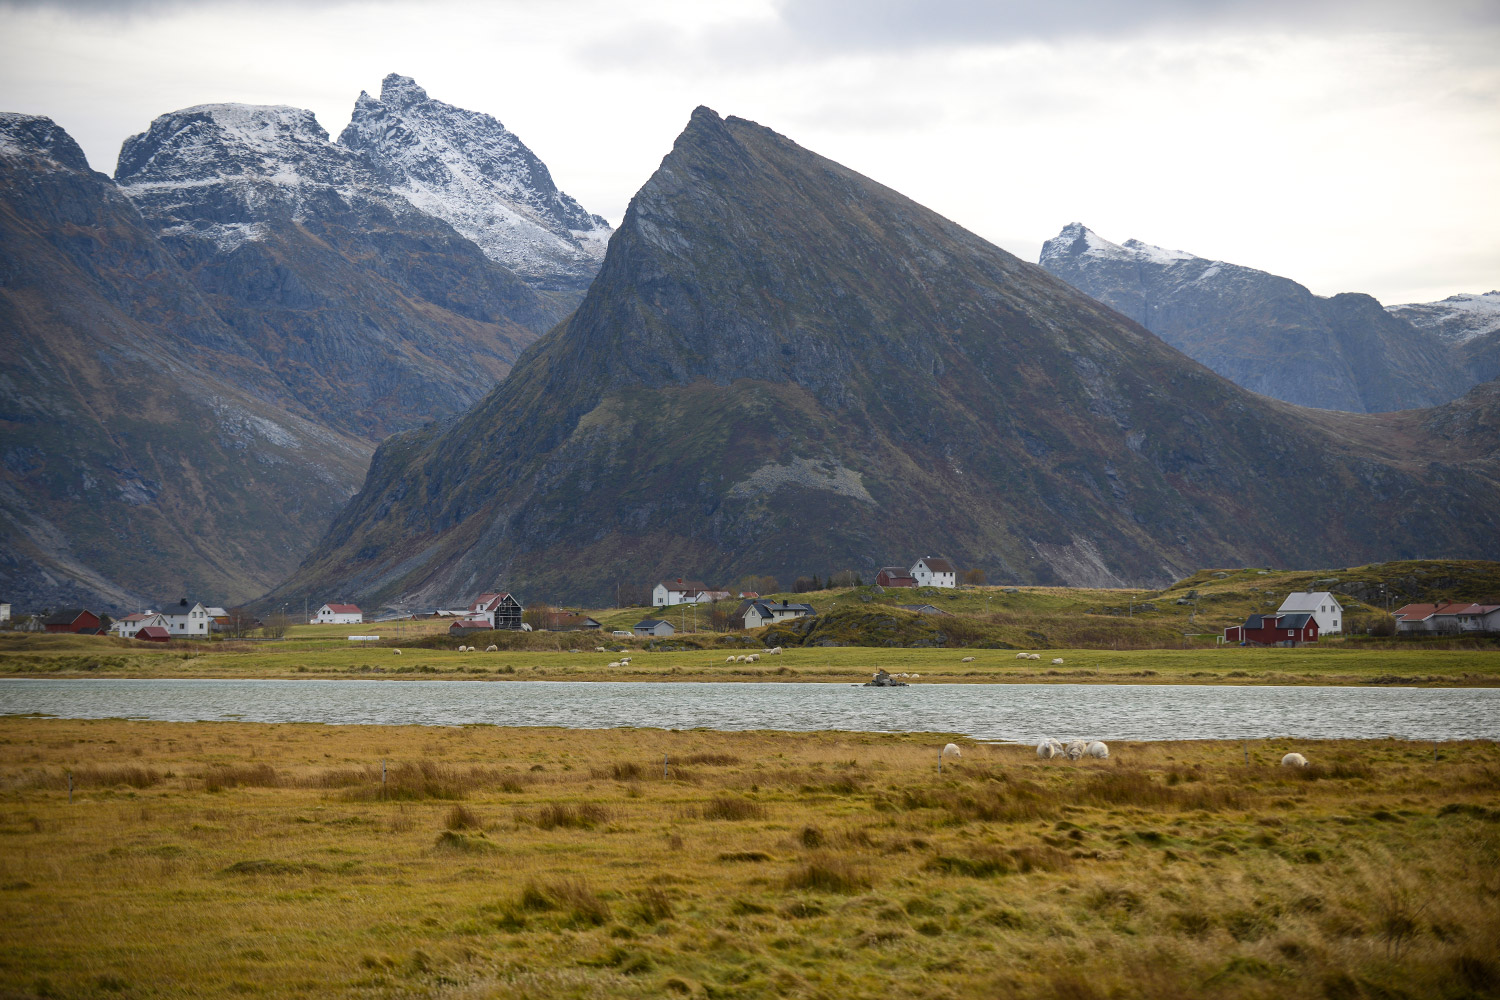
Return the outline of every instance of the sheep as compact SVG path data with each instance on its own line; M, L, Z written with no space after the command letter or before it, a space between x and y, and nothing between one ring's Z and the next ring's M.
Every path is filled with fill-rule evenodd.
M618 661L613 661L608 664L608 668L617 668L621 667L621 663Z
M1086 750L1088 756L1097 759L1107 759L1109 756L1109 750L1105 743L1096 740L1088 743Z
M498 650L497 645L492 644L487 646L485 652L497 652Z
M911 679L920 679L922 675L913 672L910 676Z
M1063 658L1059 657L1051 659L1051 665L1062 665L1064 662Z
M606 652L606 647L598 646L594 648L596 653L602 653Z
M770 648L770 655L782 655L783 651L783 647L778 646Z
M960 663L969 663L974 661L975 657L971 656L968 656L961 659Z
M735 662L735 655L731 655L726 657L725 662L727 663L731 663Z
M747 663L753 663L758 662L760 658L760 654L749 654L747 657Z
M1029 658L1029 654L1025 652L1018 652L1016 655L1016 659L1020 660Z
M1078 740L1068 741L1066 748L1066 754L1070 760L1076 761L1082 758L1085 754L1087 750L1087 746L1084 741Z
M468 648L464 645L457 646L457 651L461 652L465 652Z
M631 661L631 657L622 657L620 662L624 665L629 665Z
M1040 660L1041 658L1040 654L1032 653L1027 654L1027 660Z
M961 757L961 750L955 743L947 743L942 751L942 756L948 756Z
M1045 760L1051 759L1058 754L1061 749L1059 745L1050 739L1045 738L1037 744L1037 753L1038 757Z
M402 650L398 649L393 649L394 655L398 656L403 655Z
M1281 766L1286 767L1304 767L1308 766L1308 761L1301 753L1293 752L1285 755L1281 761Z

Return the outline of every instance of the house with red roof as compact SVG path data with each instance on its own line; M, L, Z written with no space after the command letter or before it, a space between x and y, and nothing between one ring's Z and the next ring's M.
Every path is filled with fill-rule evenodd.
M508 592L487 592L480 595L471 604L464 614L465 622L454 624L467 626L467 622L478 621L488 622L487 627L493 629L521 630L523 608L515 597Z
M363 619L362 611L356 605L339 603L338 604L326 603L318 609L310 624L363 624Z
M172 638L166 627L158 625L148 625L140 628L134 633L133 637L142 641L167 642Z
M1434 604L1409 604L1393 612L1399 632L1427 632L1448 633L1489 631L1500 632L1500 605L1445 601Z

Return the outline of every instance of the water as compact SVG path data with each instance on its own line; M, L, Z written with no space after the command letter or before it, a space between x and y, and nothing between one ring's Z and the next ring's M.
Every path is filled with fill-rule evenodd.
M1291 738L1316 739L1395 737L1421 740L1500 739L1500 689L1040 684L923 684L894 689L865 688L846 684L309 680L84 680L0 679L0 714L36 713L69 718L124 718L173 721L308 722L312 723L529 726L801 731L820 730L962 733L980 739L1034 742L1044 736L1125 740Z

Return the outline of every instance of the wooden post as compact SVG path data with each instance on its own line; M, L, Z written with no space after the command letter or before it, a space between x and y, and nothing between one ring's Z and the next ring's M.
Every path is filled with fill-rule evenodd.
M668 754L664 753L663 772L663 776L665 780L668 776Z
M941 776L943 769L943 749L940 748L939 755L939 773Z

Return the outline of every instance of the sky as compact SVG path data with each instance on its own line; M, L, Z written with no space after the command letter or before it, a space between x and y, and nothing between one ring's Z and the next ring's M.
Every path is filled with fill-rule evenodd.
M0 110L48 115L78 139L94 168L112 174L121 142L160 114L197 104L229 101L307 107L337 137L361 89L375 93L390 71L412 76L435 98L497 117L547 163L558 185L615 224L698 104L758 122L907 195L1029 261L1067 222L1080 221L1115 243L1130 238L1286 275L1323 295L1365 291L1390 304L1500 288L1500 0L991 0L631 0L0 0Z

